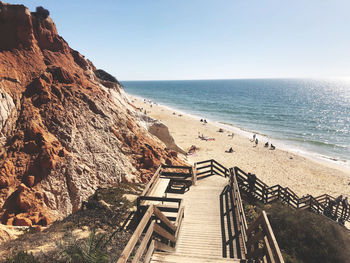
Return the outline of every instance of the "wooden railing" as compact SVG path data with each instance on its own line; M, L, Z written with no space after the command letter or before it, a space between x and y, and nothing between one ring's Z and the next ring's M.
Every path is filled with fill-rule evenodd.
M225 167L216 161L212 159L210 160L208 160L195 163L197 180L199 180L216 174L217 175L225 177L228 177L229 175L229 170Z
M139 196L137 199L137 209L138 217L141 218L142 216L151 204L156 205L158 209L162 212L166 212L168 216L166 217L171 221L176 221L181 210L184 206L183 204L183 200L179 198L153 197L155 196Z
M242 238L244 242L244 249L246 253L247 251L246 244L247 240L247 236L246 232L247 228L247 223L243 205L238 184L237 179L233 172L232 167L230 170L230 183L232 190L234 204L236 205L237 216L238 218L239 226L242 232Z
M155 187L157 182L160 177L160 174L162 169L162 165L160 165L144 189L141 195L142 196L148 196L152 192Z
M245 234L247 227L243 222L244 219L240 218L239 215L237 204L234 195L234 191L229 183L224 188L220 195L220 215L221 221L222 243L222 255L225 259L227 257L245 259L246 257L246 234Z
M184 214L184 209L183 200L179 198L169 198L152 196L153 193L161 176L164 176L163 171L170 168L177 169L184 169L192 174L192 167L184 166L174 166L160 165L151 179L146 186L142 193L137 199L137 208L136 217L138 224L133 234L117 262L118 263L122 263L126 262L130 259L132 263L141 262L149 262L154 250L160 250L169 252L173 252L178 236ZM165 176L172 176L171 171Z
M234 168L230 168L229 172L230 180L228 185L223 190L220 196L220 203L222 231L223 253L223 257L238 258L252 260L257 260L257 262L284 262L283 258L268 219L264 211L248 229L247 223L239 187Z
M246 173L237 167L234 167L234 172L236 176L238 184L241 189L255 198L265 203L270 203L276 200L278 200L284 204L297 209L308 209L316 213L325 215L334 220L346 221L350 221L350 207L343 207L341 203L336 203L334 197L326 194L316 197L309 195L300 197L290 189L287 187L283 187L280 185L275 185L270 187L254 176L252 180L252 175Z
M177 219L175 224L170 221L156 206L150 205L141 220L118 260L117 263L124 263L128 261L133 251L136 250L132 258L132 263L141 262L149 262L152 255L155 249L159 249L165 251L172 251L177 239L178 230L182 220L183 212L182 208L182 216ZM135 247L139 241L139 247Z
M281 253L270 224L265 211L262 211L259 217L251 224L247 230L247 235L248 239L247 244L247 258L251 260L255 260L264 262L268 262L285 263Z
M188 178L192 177L192 166L177 166L161 165L162 169L161 174L160 172L161 177L171 178L176 177Z

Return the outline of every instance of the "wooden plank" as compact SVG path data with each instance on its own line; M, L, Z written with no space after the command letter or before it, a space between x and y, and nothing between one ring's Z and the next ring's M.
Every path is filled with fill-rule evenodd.
M211 160L204 160L206 161L201 161L196 163L197 165L209 162L211 162Z
M132 263L136 263L139 262L140 259L143 254L146 247L149 242L149 241L152 236L154 224L156 222L152 221L144 237L143 238L141 243L136 252L134 257L132 261Z
M150 219L153 213L153 210L154 208L152 204L147 210L144 215L142 219L137 227L129 241L125 247L117 263L125 263L130 255L135 246L143 231Z
M211 174L211 171L209 170L207 171L205 171L197 173L197 177L201 176L199 175L207 174L207 173Z
M175 236L170 233L163 228L157 224L155 224L154 227L154 232L163 237L171 241L172 242L176 242Z
M181 205L179 211L175 224L176 228L175 236L176 240L177 240L181 226L183 220L184 214L184 207L185 206Z
M223 173L225 177L225 169L223 170L219 167L215 165L211 166L220 172L221 172L222 175Z
M177 213L179 209L178 206L174 207L175 206L163 205L158 204L156 205L159 210L164 213L165 212Z
M148 195L146 194L151 191L153 186L154 186L154 184L159 177L160 172L162 168L162 166L160 165L154 174L151 179L146 186L141 195L142 196Z
M173 231L175 232L176 228L173 223L171 223L167 217L155 206L153 209L153 212L155 216L159 219L168 227Z
M152 240L150 245L148 249L144 258L144 263L149 263L154 252L155 245L155 241L153 240Z
M201 170L207 168L211 168L211 164L208 165L199 167L197 167L197 170Z
M221 193L220 196L220 210L221 216L220 214L221 223L222 241L222 255L225 259L227 256L226 237L225 232L225 227L224 212L223 197L223 193Z
M185 169L190 170L191 168L191 166L176 166L166 165L162 165L162 168L165 169Z
M192 168L192 184L193 186L196 185L197 181L197 168L195 163L194 166Z
M228 239L231 240L232 234L232 230L230 216L229 210L230 210L228 199L228 195L226 194L224 194L225 205L226 209L227 226L228 234ZM230 257L234 257L233 244L232 242L229 242L229 247Z
M274 234L273 232L270 224L265 211L262 211L263 221L264 224L267 231L266 232L268 238L271 246L274 251L275 251L277 257L275 262L284 263L284 261L279 247Z
M264 238L263 237L265 247L266 255L268 262L274 263L277 261L275 261L273 252L271 248L267 237L265 235Z
M163 243L155 240L155 249L157 250L161 250L167 252L175 252L175 248L174 248Z
M141 196L139 197L141 201L143 200L154 201L169 202L173 202L180 203L182 199L178 198L172 198L162 197L146 196Z
M184 177L186 178L191 177L191 173L175 172L162 172L161 175L163 177L170 177L168 178L175 177Z

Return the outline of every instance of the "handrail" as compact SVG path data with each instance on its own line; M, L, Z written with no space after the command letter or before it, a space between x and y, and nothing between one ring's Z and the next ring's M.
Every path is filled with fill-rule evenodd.
M146 186L143 191L141 195L141 196L145 196L149 195L149 194L154 188L159 177L160 177L160 173L162 168L162 165L160 165L154 174L151 179Z
M239 220L242 233L242 237L244 241L244 250L246 254L247 252L246 244L247 240L247 236L246 231L248 227L246 218L242 201L236 176L234 174L232 169L230 169L230 178L232 181L231 183L233 187L233 194L235 198L237 206Z
M314 197L311 195L300 197L293 191L290 188L286 187L285 188L278 184L270 187L256 177L254 185L249 185L249 175L247 174L238 167L234 167L234 172L236 176L240 189L245 191L254 197L260 200L265 203L270 203L276 200L278 200L287 205L296 209L308 209L319 214L323 214L335 220L337 219L350 222L350 207L346 208L340 203L334 203L335 198L327 194L324 194L317 197ZM333 205L329 204L332 200Z
M223 240L223 256L227 257L226 247L229 243L230 253L230 257L232 257L233 251L232 243L234 238L242 238L242 244L244 255L240 252L239 252L242 259L255 260L263 260L269 262L284 263L284 261L278 245L267 217L265 211L248 227L236 175L233 168L229 168L230 182L224 189L220 196L221 211L223 208L223 195L225 195L227 191L231 194L232 208L235 207L236 217L238 220L238 234L232 236L230 221L228 214L230 210L227 204L228 199L226 194L226 211L223 215L228 216L227 223L228 243L226 243L225 229L222 236ZM221 225L225 224L224 218L221 219ZM263 242L264 246L258 245Z
M150 205L141 220L129 241L125 247L118 260L117 263L126 263L140 238L143 232L147 231L146 232L133 258L132 262L139 262L139 261L143 254L152 255L154 249L157 248L157 242L153 242L152 239L155 233L170 242L176 243L178 230L180 224L181 224L183 213L182 211L181 218L178 218L175 225L154 205ZM166 229L162 227L162 224L169 228L171 232ZM159 219L160 223L159 225L155 219ZM168 245L162 244L162 248L163 247ZM151 243L150 244L147 249L147 244ZM149 227L146 231L147 226Z
M211 159L209 160L198 162L195 163L195 169L198 181L199 180L216 174L217 175L225 177L229 176L229 169L228 169L221 164L214 160L215 159Z
M268 262L284 263L284 260L268 219L265 211L262 212L252 225L251 224L247 230L248 239L247 246L247 258L252 259L262 259L265 263L267 259ZM264 247L258 247L262 243Z

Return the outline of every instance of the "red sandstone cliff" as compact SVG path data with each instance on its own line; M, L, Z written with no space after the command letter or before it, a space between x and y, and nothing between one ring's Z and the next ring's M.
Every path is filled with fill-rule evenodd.
M174 163L182 163L174 154L165 149L165 145L150 134L138 124L137 115L125 95L123 89L117 81L100 71L96 71L95 67L78 52L70 48L65 40L57 34L56 27L51 18L41 11L32 13L22 5L11 5L0 2L0 216L2 224L25 225L45 225L78 209L82 201L98 187L105 185L115 185L124 180L146 180L161 162Z

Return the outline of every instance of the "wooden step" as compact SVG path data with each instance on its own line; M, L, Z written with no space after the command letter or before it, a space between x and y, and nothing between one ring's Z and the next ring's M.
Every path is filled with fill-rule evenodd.
M177 254L165 253L161 252L157 252L152 255L151 262L156 263L162 262L167 263L205 263L209 262L226 263L230 262L235 263L242 262L242 263L247 261L243 260L235 259L216 257L204 256L199 255Z

